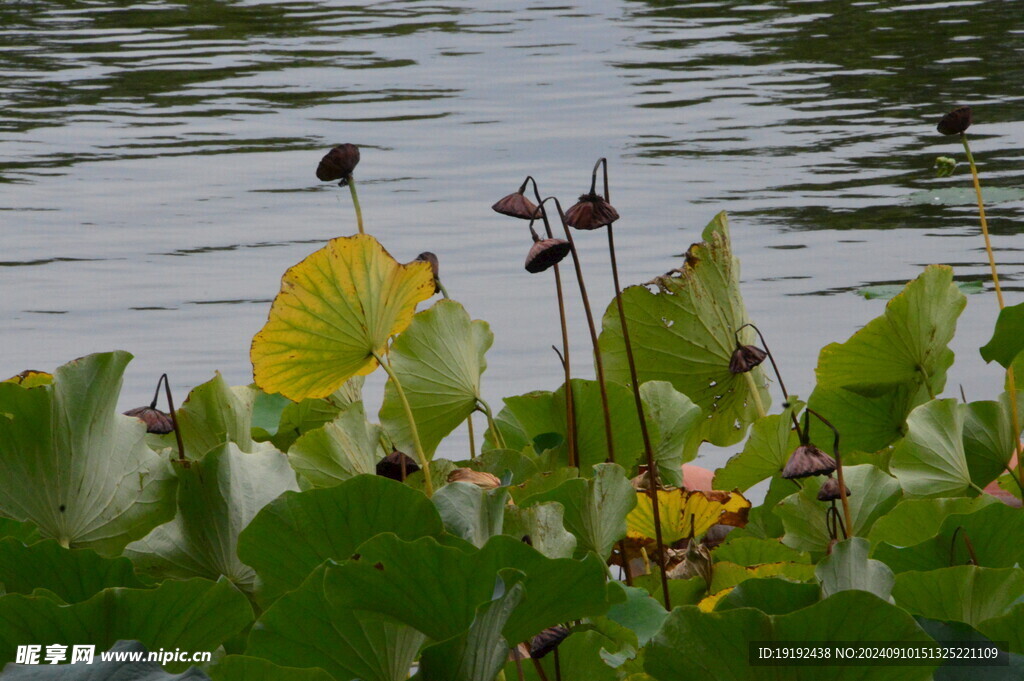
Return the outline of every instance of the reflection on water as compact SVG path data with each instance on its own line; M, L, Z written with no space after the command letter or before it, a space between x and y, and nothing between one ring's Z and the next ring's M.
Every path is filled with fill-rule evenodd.
M379 2L360 6L328 0L116 0L17 0L0 4L0 310L0 373L50 367L87 352L124 347L137 355L126 382L126 402L144 402L154 377L167 370L180 390L220 370L235 384L250 380L247 349L285 270L330 237L355 231L347 193L313 178L318 157L332 144L350 140L364 147L358 174L368 227L401 260L428 249L440 254L447 289L496 330L484 391L493 398L555 384L556 359L547 348L559 338L549 281L521 271L529 243L524 225L495 216L488 207L532 172L545 190L568 199L585 188L594 159L610 157L625 280L638 282L667 269L718 209L730 210L750 314L769 335L801 395L810 390L818 347L846 336L883 308L852 293L865 284L905 281L930 261L952 263L960 280L983 280L987 273L965 168L939 180L931 168L935 155L964 156L956 140L935 133L937 118L957 104L975 107L974 147L989 191L990 218L1010 291L1019 290L1024 264L1010 248L1024 215L1021 103L1024 91L1024 15L1017 3L1002 0L931 3L902 1L700 2ZM991 397L999 375L976 359L996 309L992 294L973 296L962 320L951 383L962 382L971 399ZM581 242L595 301L611 296L602 238ZM582 311L573 309L579 348L586 347Z

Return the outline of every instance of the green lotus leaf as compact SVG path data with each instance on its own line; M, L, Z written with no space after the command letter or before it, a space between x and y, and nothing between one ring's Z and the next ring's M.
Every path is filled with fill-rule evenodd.
M579 478L578 468L562 467L551 471L543 471L533 476L523 483L510 488L510 493L514 501L521 506L530 506L533 502L531 498L545 493L556 488L568 480Z
M426 637L411 627L379 613L352 609L339 602L337 584L329 578L330 572L337 569L328 565L317 567L297 589L284 595L263 613L249 634L245 655L266 659L278 665L289 667L318 668L326 671L335 679L360 679L364 681L403 681L408 678L410 668Z
M564 384L554 392L536 391L504 399L505 406L498 418L506 444L521 441L532 443L538 438L554 433L562 439L549 453L554 468L568 465L565 390ZM576 440L581 474L588 475L593 465L605 462L608 456L604 419L599 387L596 381L573 379L572 384L577 427ZM612 422L612 434L617 463L630 470L644 450L632 391L624 385L608 382L606 386Z
M462 482L452 482L439 489L431 499L441 517L448 532L465 540L480 548L492 537L502 533L505 507L508 499L508 491L504 488L485 490L472 483Z
M625 593L625 600L610 607L606 617L616 623L628 629L635 634L639 645L645 645L657 634L668 615L662 604L653 598L642 588L625 586L617 582L613 582Z
M855 292L869 300L879 299L882 300L888 300L900 294L905 288L905 284L881 284L862 287ZM984 283L980 281L956 281L955 284L960 291L966 295L974 295L982 293L985 291Z
M1019 440L1013 432L1009 394L1004 392L998 401L978 401L959 406L965 413L962 433L964 450L971 481L979 487L983 488L998 477L1008 467ZM1018 423L1024 423L1020 410L1018 416ZM1018 396L1018 410L1024 406Z
M251 592L255 589L256 572L236 556L239 534L253 519L261 509L286 491L298 489L294 473L283 454L275 450L247 453L240 451L235 443L224 443L209 452L205 457L179 470L178 509L174 520L156 528L145 537L127 546L125 552L140 572L158 578L185 578L197 576L215 579L222 574L244 591Z
M904 499L875 523L867 536L874 546L884 542L897 547L912 546L935 536L947 517L954 514L969 514L991 504L998 503L992 496L984 495L972 498L914 498Z
M255 384L268 393L281 393L293 401L327 397L352 376L372 373L391 336L402 332L409 325L417 304L434 294L433 274L429 263L419 261L404 265L397 263L372 236L361 234L335 239L286 272L263 329L254 337L250 355L253 364Z
M562 622L605 613L608 607L605 588L606 565L594 556L578 561L570 559L550 559L512 537L495 535L482 549L464 550L443 546L430 536L407 543L391 534L382 534L359 546L360 559L343 564L328 571L327 584L340 594L339 605L350 608L376 611L403 621L437 641L448 639L466 630L475 618L477 606L491 600L498 571L511 567L524 573L525 598L512 614L503 631L508 641L525 641L545 628Z
M843 344L833 343L822 349L816 371L817 383L824 386L844 388L868 396L874 396L901 384L930 385L934 392L940 392L945 382L945 373L953 361L953 353L947 346L954 334L957 320L967 300L952 281L952 268L933 264L907 285L903 292L888 302L884 314L868 323Z
M776 506L792 493L794 488L792 482L780 477L773 477L769 483L767 492L761 505L751 508L748 514L748 522L744 527L735 529L730 532L728 537L732 542L741 537L751 537L759 539L780 539L785 531L781 518L775 512Z
M996 361L1005 368L1010 368L1014 360L1024 349L1024 303L1002 308L996 322L992 338L986 345L980 348L982 358L987 362Z
M429 309L416 314L408 328L393 344L389 355L392 370L399 380L411 407L425 456L432 457L439 443L476 410L482 399L480 386L481 376L486 367L484 355L493 342L493 335L487 322L472 320L461 304L450 300L441 300ZM389 379L380 413L381 423L399 451L414 451L412 432L393 379Z
M1019 655L1024 654L1024 603L1017 603L1004 614L984 620L976 628L991 640L1008 642L1008 650Z
M685 395L676 390L671 384L665 381L650 381L639 386L654 456L662 484L681 487L683 483L682 465L696 457L696 446L699 442L697 427L701 426L702 410Z
M334 681L333 677L324 670L317 668L282 667L264 659L243 655L228 655L223 658L208 671L212 681Z
M1024 515L1019 510L994 501L967 513L956 513L945 516L940 525L927 539L900 548L884 541L876 545L873 555L891 567L895 573L932 570L975 561L981 567L1002 568L1024 563L1024 543L1007 538L1024 536Z
M756 386L758 400L767 409L770 399L760 366L745 374L733 374L729 369L730 359L736 347L736 331L748 321L739 289L739 263L732 253L726 215L722 211L709 223L702 233L703 241L691 246L682 267L652 281L660 289L654 294L645 286L629 286L621 294L640 383L655 380L668 381L710 416L703 424L703 438L718 446L727 446L743 440L747 426L759 416L752 389ZM629 384L630 376L617 306L614 300L604 315L600 344L608 380ZM747 327L739 336L743 344L753 343L756 334Z
M515 485L523 483L538 473L537 463L534 458L518 451L506 449L492 449L464 464L471 469L490 473L502 480L507 473L511 474L510 484Z
M577 538L566 529L564 522L564 508L559 502L544 502L531 505L525 508L512 505L505 507L503 533L524 540L529 537L528 543L541 553L550 558L570 558L574 555L577 544Z
M929 497L938 496L959 496L976 487L972 482L963 443L965 411L954 399L932 400L915 409L907 419L907 435L896 447L890 462L890 469L908 495Z
M253 438L261 441L271 441L279 450L287 452L295 441L303 434L321 427L333 420L345 409L362 401L362 388L366 377L357 375L350 378L329 396L322 398L308 398L295 403L279 394L269 395L253 385L257 395L253 411Z
M10 594L0 597L0 664L13 660L17 646L30 642L70 645L95 645L97 650L106 650L120 639L138 640L150 650L212 651L252 622L252 610L245 596L224 578L216 582L195 578L187 580L169 580L152 589L107 588L85 601L69 605L58 603L48 598ZM182 663L169 663L168 668L180 670L187 666Z
M467 632L426 648L421 656L419 677L423 681L489 681L495 678L508 657L510 645L502 634L504 627L515 609L523 601L525 589L521 581L508 586L503 595L478 607L475 617Z
M252 410L252 436L254 440L262 442L271 440L278 432L281 427L281 420L285 409L290 405L296 404L279 394L267 394L252 383L251 387L255 394ZM283 452L288 449L279 447Z
M892 593L897 605L913 614L944 621L959 621L977 627L986 620L1007 614L1014 602L1024 595L1024 568L1006 568L1002 569L978 567L971 564L926 571L909 571L897 575Z
M869 593L860 591L842 591L811 606L783 615L768 615L750 607L705 613L693 606L677 607L670 615L662 630L648 648L645 666L647 673L660 681L675 681L686 678L773 681L778 679L850 681L868 678L886 681L930 681L935 664L917 667L875 666L868 673L864 667L829 665L774 667L750 665L747 647L751 641L790 643L794 641L841 641L856 648L857 642L884 641L893 643L912 642L926 643L931 641L909 614Z
M359 545L379 533L390 532L405 540L428 536L439 537L443 531L442 522L433 504L420 492L387 478L376 476L358 476L334 487L285 493L262 509L238 537L238 557L256 570L260 580L258 594L261 602L269 602L284 592L298 587L315 568L327 559L346 560L354 554Z
M738 608L755 608L768 615L783 615L810 606L819 600L820 594L818 585L812 583L794 582L772 577L770 578L753 578L744 580L718 601L714 610L718 612Z
M817 500L817 494L824 478L816 476L804 479L804 488L799 492L791 495L775 508L775 512L782 520L785 530L783 543L797 550L822 553L826 552L831 540L826 523L827 504ZM846 528L849 536L865 536L876 520L897 504L901 496L900 485L895 479L869 463L856 466L844 466L845 483L852 493L848 498L853 528Z
M533 495L520 504L527 505L551 501L558 502L565 509L563 518L566 528L577 537L577 555L593 552L603 560L607 560L615 543L627 535L626 517L636 505L636 492L627 478L622 467L616 464L599 464L592 467L594 472L593 477L589 479L578 478L568 480L549 491Z
M558 646L558 670L556 670L555 655L550 654L539 661L545 672L545 678L552 680L559 678L563 681L617 681L624 677L604 659L608 652L617 648L616 642L599 631L593 630L576 630ZM536 672L533 663L528 659L522 661L523 681L544 681ZM508 662L505 666L505 678L510 680L519 678L516 662Z
M186 454L189 458L200 459L208 452L228 442L234 442L242 452L253 452L252 427L252 415L257 392L254 388L247 386L230 387L218 371L212 379L194 388L176 414ZM168 443L174 442L174 435L170 434L164 437Z
M0 538L11 537L27 544L35 543L41 539L38 528L28 522L20 522L7 518L0 518Z
M86 600L107 587L126 587L139 588L143 586L134 573L132 563L126 558L105 558L88 549L65 549L53 540L46 540L27 546L13 537L0 540L0 583L7 593L19 593L29 595L37 588L44 588L56 594L64 603L74 603Z
M361 474L375 475L377 462L386 455L381 443L382 428L367 421L361 403L355 403L347 407L331 421L302 435L293 443L288 452L288 458L292 466L306 482L315 487L326 487L333 486Z
M56 369L53 384L30 388L7 382L0 384L0 420L0 515L35 524L43 537L54 538L63 546L91 548L104 555L118 555L126 544L173 517L175 478L168 462L155 454L145 443L145 426L137 419L120 415L116 409L123 372L131 356L123 351L85 356Z
M139 642L122 640L115 643L109 650L113 655L110 660L104 660L98 653L90 663L77 662L72 665L26 664L9 664L0 671L6 681L108 681L209 681L209 677L196 667L192 667L181 675L173 675L165 671L159 663L147 661L146 656L151 652ZM128 655L141 655L141 661L133 661ZM70 649L66 654L70 658L71 654Z
M947 665L937 670L935 681L1016 681L1024 676L1024 655L1018 654L1023 629L1019 627L1009 637L1005 636L994 639L963 623L957 622L942 622L918 616L915 618L926 633L938 642L947 644L951 647L962 647L966 644L973 644L982 647L993 647L993 641L1009 642L1011 653L1004 658L1005 663L991 666L982 666L970 663L960 666ZM993 618L983 624L994 623L1001 618ZM1018 650L1014 650L1014 641L1018 642Z
M714 564L711 583L708 592L714 594L738 585L748 580L766 578L779 578L790 581L805 582L814 579L814 566L809 563L785 562L768 563L750 566L742 566L723 561Z
M797 405L794 401L784 409L782 414L770 415L755 422L741 453L730 458L726 465L715 472L714 489L745 491L755 484L780 473L799 443L799 437L792 427L792 414Z
M713 560L730 562L744 566L750 566L767 563L784 562L810 563L810 557L807 553L798 551L787 546L777 539L771 538L759 538L748 536L735 536L729 535L724 543L715 548L711 553Z
M825 598L837 592L848 590L859 590L871 593L885 600L889 599L895 579L893 572L884 562L868 558L870 545L866 539L859 537L852 537L836 544L829 555L819 563L815 571L816 576L821 583L822 593Z
M842 450L848 452L855 451L876 452L885 448L894 441L903 436L907 417L912 410L930 399L926 387L909 384L897 385L876 395L866 396L844 388L826 386L819 384L812 393L808 401L809 406L829 420L842 434ZM832 432L812 418L811 425L811 437L819 441L828 442L832 436Z

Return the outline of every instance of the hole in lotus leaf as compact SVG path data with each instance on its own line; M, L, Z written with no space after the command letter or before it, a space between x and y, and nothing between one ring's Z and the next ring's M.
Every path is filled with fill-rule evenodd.
M674 324L674 320L671 320L664 317L663 316L661 320L666 329L667 328L671 328Z
M709 387L713 387L717 386L718 382L715 380L710 380L709 385Z
M564 437L560 434L555 432L539 433L533 440L533 446L536 452L540 453L558 447L564 442Z
M62 503L59 507L59 511L61 512L65 512L66 508L67 507L63 504Z
M373 567L377 570L384 571L384 567L382 563L381 562L377 562Z

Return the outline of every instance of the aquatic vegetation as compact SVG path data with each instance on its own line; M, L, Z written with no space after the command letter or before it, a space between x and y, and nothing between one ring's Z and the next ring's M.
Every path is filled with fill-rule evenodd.
M554 270L562 335L559 388L506 397L498 412L482 397L492 330L445 293L431 252L401 265L373 235L361 233L335 238L290 269L251 348L255 384L232 387L217 373L175 409L163 375L151 405L122 414L115 408L128 353L90 354L47 373L27 371L0 384L0 656L11 678L47 678L48 670L13 663L18 645L94 645L99 649L217 651L189 678L399 681L490 681L497 679L864 678L864 669L830 660L778 670L749 657L750 644L872 644L927 651L915 666L873 666L871 678L931 679L941 663L935 646L962 640L1019 668L1024 650L1024 518L1013 460L1021 438L1014 370L1024 362L1024 305L1003 306L982 356L1008 371L989 399L969 403L943 397L958 319L968 301L948 266L932 265L893 293L881 313L846 340L821 349L810 399L790 395L764 336L747 315L726 214L715 215L675 268L642 284L620 287L612 229L622 218L610 202L607 160L599 160L581 201L566 212L553 196L543 200L532 176L493 209L530 222L529 273ZM571 228L607 231L615 291L597 333ZM571 256L587 318L596 380L573 378L559 265ZM481 445L460 462L436 457L445 439L478 411L487 423ZM704 442L742 450L714 473L712 489L697 489L684 466L700 457ZM317 177L350 181L359 151L340 147L326 156ZM380 366L388 376L380 406L362 394L363 378ZM964 136L970 112L952 113L939 129ZM138 666L139 678L165 679L163 669ZM162 383L170 411L156 411ZM183 672L187 663L169 662L165 672ZM557 217L566 239L551 232ZM532 181L536 204L524 196Z

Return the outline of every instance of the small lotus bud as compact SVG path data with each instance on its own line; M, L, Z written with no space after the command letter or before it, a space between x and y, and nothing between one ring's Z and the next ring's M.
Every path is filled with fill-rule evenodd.
M379 461L376 466L376 475L400 481L404 481L405 477L421 469L414 460L403 453L398 451L394 451Z
M530 643L530 657L539 660L557 648L563 640L569 636L570 632L566 627L560 626L554 626L544 630L540 633L533 637Z
M343 180L349 176L360 161L360 154L359 149L355 144L346 143L333 148L321 159L316 172L317 178L323 181Z
M415 260L429 263L433 272L434 279L437 280L439 277L439 262L437 256L431 252L423 252L417 256Z
M566 240L554 238L535 241L528 254L525 263L525 269L531 273L538 273L544 271L557 264L567 256L571 250L571 245Z
M972 112L970 107L965 106L956 109L948 113L942 118L937 127L938 132L944 135L951 135L963 133L969 128L972 123Z
M807 477L815 475L826 475L832 473L836 468L836 463L833 458L813 445L807 444L796 448L782 472L782 477L788 479Z
M820 488L817 497L819 501L833 501L841 498L839 491L839 481L835 478L829 477ZM845 493L847 497L851 496L850 488L844 485Z
M596 193L591 192L580 196L578 202L565 212L565 223L579 230L592 230L609 225L621 217L613 206Z
M729 367L730 373L737 374L748 372L762 363L767 356L765 351L753 345L738 345L734 351L730 360Z
M946 177L952 175L955 170L957 164L954 158L940 156L935 159L935 168L937 177Z
M146 423L148 433L157 434L166 434L174 431L173 422L169 414L163 412L151 406L146 406L131 409L125 412L124 415L135 417Z
M474 484L483 489L494 489L502 485L499 478L489 473L481 471L477 471L467 468L457 468L448 475L447 482L464 482Z
M539 212L537 206L524 196L525 187L523 190L509 195L501 199L492 206L493 210L501 214L522 219L531 220L539 216Z

